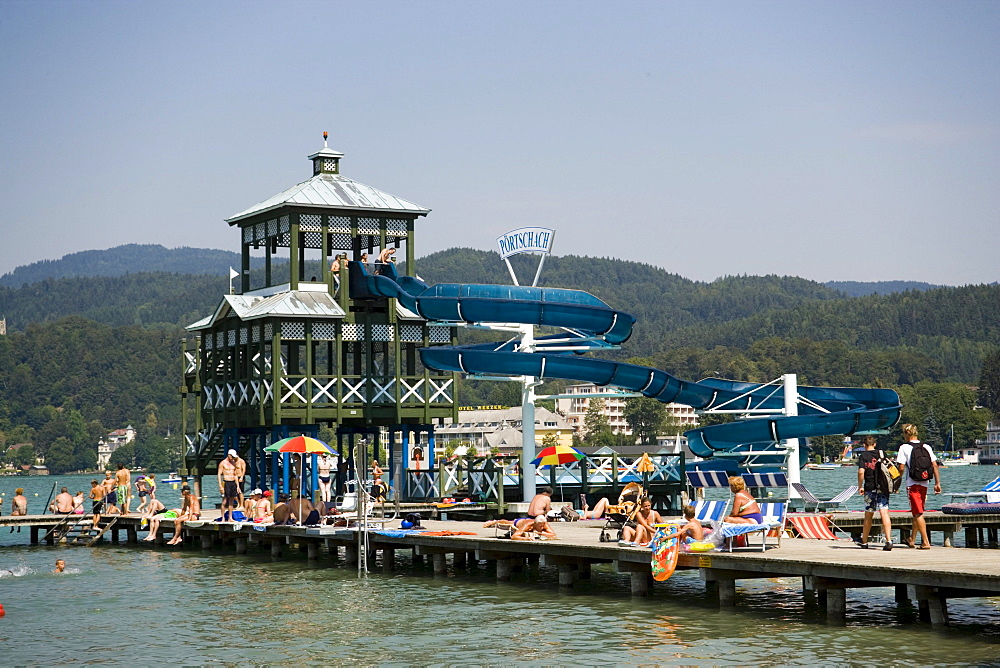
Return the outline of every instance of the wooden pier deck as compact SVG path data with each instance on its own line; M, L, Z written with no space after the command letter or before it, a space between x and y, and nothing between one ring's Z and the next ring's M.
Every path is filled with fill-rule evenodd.
M806 600L816 600L826 608L828 624L845 624L847 613L847 590L857 588L892 587L895 602L916 600L921 618L935 626L948 625L947 600L952 598L1000 596L1000 560L994 550L934 546L930 551L898 547L887 553L875 544L868 550L859 549L851 540L823 541L784 537L779 548L772 546L762 553L759 545L727 552L681 553L678 569L697 569L708 590L717 592L720 607L735 607L736 582L743 579L800 577ZM493 528L484 528L480 522L424 520L424 528L430 531L461 531L474 535L429 536L418 533L398 537L369 533L368 567L379 563L387 573L397 568L396 552L410 551L417 562L429 558L436 574L447 571L449 560L456 569L473 560L494 562L498 581L507 581L524 568L556 567L560 586L571 587L581 578L589 578L593 564L612 564L617 571L630 576L632 595L648 596L657 590L650 576L650 550L599 542L602 520L554 524L559 540L524 542L497 538ZM299 549L315 560L325 553L356 566L359 555L358 531L333 527L269 526L264 530L249 523L224 523L207 520L185 524L183 548L230 549L238 555L261 549L280 559L286 549ZM172 534L173 524L165 521L155 543L139 543L140 517L122 517L110 531L112 541L134 544L164 545L163 533ZM0 517L0 525L25 525L31 527L33 543L58 520L53 516ZM1000 516L985 524L981 516L973 518L977 527L1000 525ZM956 531L963 528L960 522L955 526L949 516L949 526ZM841 527L843 517L835 518Z

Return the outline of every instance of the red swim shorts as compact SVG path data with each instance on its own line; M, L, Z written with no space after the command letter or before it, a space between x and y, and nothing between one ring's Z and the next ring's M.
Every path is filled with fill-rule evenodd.
M907 488L907 492L910 505L911 514L915 517L924 513L927 493L927 487L923 485L912 485Z

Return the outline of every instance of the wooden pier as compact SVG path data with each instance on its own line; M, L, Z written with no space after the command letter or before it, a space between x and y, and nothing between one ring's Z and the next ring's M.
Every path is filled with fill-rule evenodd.
M947 601L952 598L1000 596L1000 561L992 550L935 546L928 551L897 546L889 553L876 544L864 551L849 540L826 541L786 538L763 553L758 545L729 552L681 553L678 569L697 569L708 590L716 592L720 608L736 607L736 582L747 579L800 577L806 602L815 601L826 608L828 624L843 625L848 616L848 589L890 587L895 602L917 601L921 619L939 628L948 624ZM589 578L593 564L612 564L618 572L629 575L633 596L647 596L656 592L650 573L650 550L623 546L598 541L603 520L553 524L559 540L526 542L496 538L494 529L482 527L480 522L424 520L424 528L430 531L467 532L475 535L428 536L419 533L397 536L369 533L367 563L390 573L397 567L396 552L410 551L415 561L429 559L436 574L446 572L449 562L458 569L472 560L494 562L497 581L510 581L516 573L541 567L556 567L560 586L571 587L581 578ZM255 526L251 523L224 523L205 520L185 524L183 549L228 549L239 555L262 550L279 559L288 549L298 549L317 560L324 554L356 566L360 557L358 531L335 527ZM164 521L155 543L139 542L140 517L122 517L109 532L110 542L162 546L173 529L172 522ZM0 524L29 526L33 544L59 520L52 516L0 517ZM1000 517L977 517L973 528L1000 526ZM837 525L844 527L845 516L837 516ZM950 526L955 532L963 528L960 522Z

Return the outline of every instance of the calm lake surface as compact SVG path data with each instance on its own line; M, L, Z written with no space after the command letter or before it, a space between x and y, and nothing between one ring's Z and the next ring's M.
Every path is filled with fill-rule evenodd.
M891 589L849 590L847 628L827 627L818 609L804 606L797 578L739 582L737 612L718 612L695 572L679 572L650 599L632 599L628 577L602 565L572 591L560 591L555 569L541 568L537 576L517 575L512 583L498 583L485 563L435 578L427 565L412 566L407 555L397 554L397 574L383 575L378 564L367 577L325 556L316 563L293 551L277 562L266 552L237 557L231 553L106 546L97 549L27 546L28 532L0 532L0 601L7 614L0 621L1 665L175 664L180 665L383 664L706 665L1000 665L1000 599L949 600L953 627L939 634L916 622L915 608L895 606ZM15 486L25 486L30 509L42 508L53 484L89 490L89 475L43 478L0 478L6 515ZM945 490L974 491L1000 473L1000 467L971 466L943 471ZM802 471L804 485L826 499L856 480L854 468L834 471ZM180 499L177 490L161 489L159 495L169 507ZM66 558L69 572L57 576L51 572L55 558ZM893 508L904 508L904 497L893 497ZM880 551L865 556L877 561ZM947 500L938 496L932 508Z

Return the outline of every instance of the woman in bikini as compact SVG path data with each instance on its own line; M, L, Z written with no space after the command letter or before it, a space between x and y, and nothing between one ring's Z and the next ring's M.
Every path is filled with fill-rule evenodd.
M733 512L723 521L731 523L763 524L763 518L757 503L746 490L746 484L742 476L730 476L728 479L730 488L733 494Z

